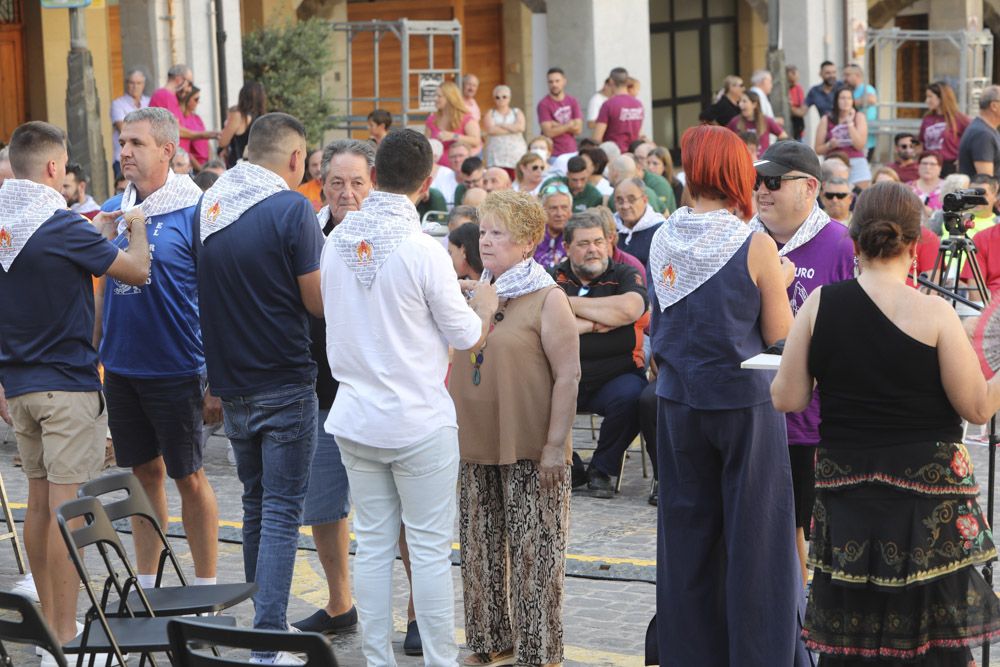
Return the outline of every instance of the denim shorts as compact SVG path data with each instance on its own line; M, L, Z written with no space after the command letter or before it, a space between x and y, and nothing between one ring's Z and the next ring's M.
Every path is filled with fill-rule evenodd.
M118 466L131 468L151 461L162 455L169 478L184 479L202 468L203 448L202 441L203 417L203 382L200 375L172 378L141 379L122 376L105 370L105 391L108 408L108 420Z
M311 464L308 488L304 504L303 525L312 526L332 523L347 517L350 511L350 490L346 471L341 458L340 449L333 435L324 431L324 424L329 414L329 409L319 411L317 445Z

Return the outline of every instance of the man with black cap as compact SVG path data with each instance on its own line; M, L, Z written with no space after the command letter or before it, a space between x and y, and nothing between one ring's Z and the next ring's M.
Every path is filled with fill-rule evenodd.
M797 312L812 291L822 285L854 278L854 248L846 228L834 222L816 203L821 175L819 160L814 152L802 143L782 140L772 145L755 165L757 173L754 194L757 213L749 224L756 231L766 231L777 243L780 256L788 258L796 267L794 280L788 288L788 295L793 312ZM819 404L816 394L805 412L787 414L787 429L794 490L798 548L804 582L806 578L805 532L811 521L814 481L814 448L819 442Z

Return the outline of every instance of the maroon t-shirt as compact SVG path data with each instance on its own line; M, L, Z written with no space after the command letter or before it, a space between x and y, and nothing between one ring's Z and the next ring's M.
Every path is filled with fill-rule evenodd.
M556 100L549 95L544 96L537 106L537 111L539 123L553 121L559 124L565 124L574 119L583 119L577 99L567 94L560 100ZM576 153L578 149L574 136L569 132L553 137L553 156L569 153Z
M644 118L644 109L640 101L628 94L616 94L606 101L600 109L596 122L606 124L607 128L604 135L604 141L614 141L619 147L623 153L628 151L629 144L638 138Z

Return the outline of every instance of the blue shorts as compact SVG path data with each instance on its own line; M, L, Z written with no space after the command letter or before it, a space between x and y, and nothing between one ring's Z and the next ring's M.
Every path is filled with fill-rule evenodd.
M171 378L142 379L123 376L105 370L105 391L108 413L108 421L118 466L132 468L162 457L169 477L176 480L185 478L201 469L203 456L202 432L203 426L203 381L200 375Z
M329 410L319 410L317 446L313 457L307 491L304 504L303 525L310 526L332 523L347 517L350 511L349 484L345 468L342 462L340 450L333 436L324 430L324 424L329 414Z

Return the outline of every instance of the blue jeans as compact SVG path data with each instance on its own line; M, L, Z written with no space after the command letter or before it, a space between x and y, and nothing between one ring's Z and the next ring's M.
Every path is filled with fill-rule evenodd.
M259 590L254 597L255 609L254 627L285 631L287 627L286 614L310 465L317 442L317 400L312 383L280 387L248 396L222 398L226 434L232 444L236 459L238 476L243 485L243 549L246 580L257 582Z
M311 465L308 488L304 503L303 525L313 526L333 523L347 517L351 509L348 477L341 456L340 449L333 435L325 432L324 425L329 414L329 409L319 411L317 444Z

